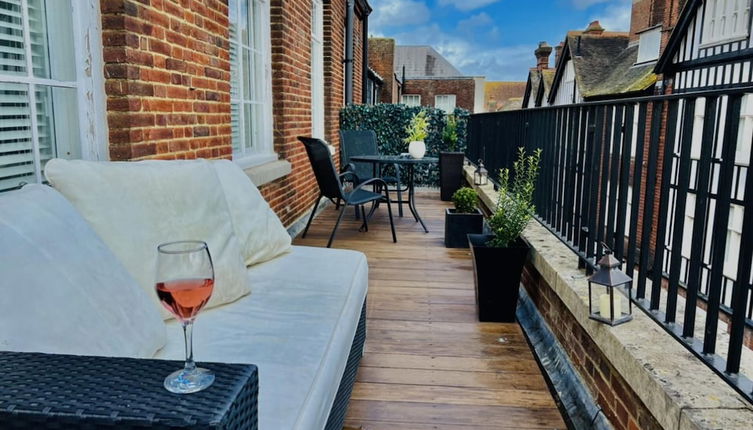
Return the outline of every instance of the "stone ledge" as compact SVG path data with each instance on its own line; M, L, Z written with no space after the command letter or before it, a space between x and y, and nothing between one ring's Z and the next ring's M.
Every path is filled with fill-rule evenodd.
M588 308L588 286L585 273L577 267L577 258L570 249L545 228L536 222L531 222L523 235L532 247L532 263L600 349L602 353L626 381L661 425L667 429L749 429L753 420L753 407L742 397L642 311L634 308L634 321L619 326L610 327L589 319ZM479 193L481 201L488 207L494 207L498 195L490 185L481 189L475 187ZM472 178L473 167L465 167L465 178Z
M292 170L291 164L286 160L277 160L244 169L244 171L247 175L257 187L264 185L289 174Z

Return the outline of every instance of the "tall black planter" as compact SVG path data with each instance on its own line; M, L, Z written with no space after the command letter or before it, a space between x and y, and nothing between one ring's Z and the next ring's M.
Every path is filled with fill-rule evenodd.
M442 201L450 201L454 193L461 187L463 168L463 162L466 155L462 152L440 152L439 157L440 185L440 196Z
M483 232L483 222L484 218L482 213L477 208L474 213L456 213L456 210L448 208L445 215L445 222L444 243L447 248L468 248L469 244L467 234L479 234Z
M468 238L473 258L476 298L479 320L483 322L515 322L515 316L519 292L520 281L522 270L529 252L529 247L519 238L510 247L504 248L486 247L486 242L493 236L480 234L469 234Z

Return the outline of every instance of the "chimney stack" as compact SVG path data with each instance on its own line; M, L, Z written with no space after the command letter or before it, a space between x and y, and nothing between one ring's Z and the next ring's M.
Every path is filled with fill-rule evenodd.
M601 35L604 31L604 29L600 24L598 20L597 20L590 23L584 32L584 34L597 35Z
M538 48L534 51L537 61L537 65L536 67L539 71L545 69L549 69L549 57L552 51L552 47L548 45L546 41L542 41L538 43Z
M556 69L557 66L564 46L564 42L561 42L554 48L555 52L555 61L554 65Z

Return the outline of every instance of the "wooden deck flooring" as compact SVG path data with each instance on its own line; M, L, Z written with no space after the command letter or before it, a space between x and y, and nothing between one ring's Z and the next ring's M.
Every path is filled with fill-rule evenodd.
M565 425L518 324L478 323L475 310L472 266L468 249L446 249L443 244L444 209L448 204L440 201L437 191L422 191L418 197L418 208L431 233L426 234L407 212L404 218L396 218L398 243L392 244L385 208L380 208L371 221L369 232L360 233L351 207L346 214L332 247L359 250L367 255L369 263L368 330L365 352L350 404L346 427L365 430L534 429L565 429ZM296 245L324 246L336 219L336 210L329 208L315 219L306 239L296 238Z

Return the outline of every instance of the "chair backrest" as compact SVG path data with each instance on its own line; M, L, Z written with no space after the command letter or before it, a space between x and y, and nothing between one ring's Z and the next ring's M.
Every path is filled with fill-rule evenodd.
M298 138L304 145L322 195L332 199L343 198L342 185L327 145L324 141L315 138L299 136Z
M341 152L343 166L351 162L349 157L363 155L379 155L377 144L376 133L372 130L340 130ZM369 163L362 163L353 162L355 169L355 173L361 181L372 178L373 176L373 165Z

